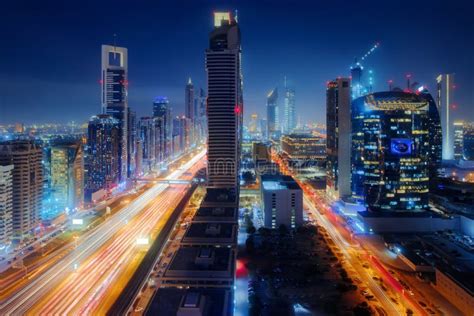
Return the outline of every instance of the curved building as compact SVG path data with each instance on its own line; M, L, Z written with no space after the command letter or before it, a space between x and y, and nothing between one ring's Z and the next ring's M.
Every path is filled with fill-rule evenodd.
M428 202L430 167L432 152L430 144L430 121L432 117L430 113L432 98L428 98L427 94L419 94L397 91L372 93L352 101L352 192L354 197L362 199L369 210L377 212L410 211L421 211L428 208Z

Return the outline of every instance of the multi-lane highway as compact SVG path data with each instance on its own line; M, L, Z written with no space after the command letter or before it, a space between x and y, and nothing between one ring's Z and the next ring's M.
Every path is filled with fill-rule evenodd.
M22 288L0 303L0 314L22 314L26 313L35 314L82 314L105 313L108 304L112 303L110 296L119 295L119 289L125 285L128 276L132 275L131 267L137 266L140 255L140 247L136 245L137 238L152 236L154 231L165 223L172 207L179 202L187 187L183 185L172 185L160 182L108 219L98 227L80 237L74 250ZM206 152L202 151L177 170L170 174L166 179L173 180L179 179L190 180L196 171L203 167L203 158Z

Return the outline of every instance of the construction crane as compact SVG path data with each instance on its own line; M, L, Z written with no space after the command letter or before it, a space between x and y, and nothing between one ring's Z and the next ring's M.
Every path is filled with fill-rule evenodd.
M371 92L373 84L373 71L369 69L368 87L362 83L363 73L363 66L361 62L366 60L381 44L377 42L360 58L360 63L355 57L354 64L351 68L352 88L352 96L354 99L361 96Z

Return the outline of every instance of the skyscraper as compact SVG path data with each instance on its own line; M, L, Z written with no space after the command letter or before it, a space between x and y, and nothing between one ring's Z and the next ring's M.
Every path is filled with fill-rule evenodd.
M128 129L127 134L128 138L127 145L128 146L127 153L128 153L127 158L127 178L135 178L137 170L136 169L136 156L137 132L136 113L133 111L128 111L128 118L127 127Z
M464 125L463 138L463 156L464 160L474 161L474 124L472 121L471 123L467 123Z
M295 97L295 90L287 85L287 81L285 76L284 90L285 90L283 110L283 114L281 126L282 128L282 133L287 134L291 133L296 127L296 120Z
M420 211L428 209L430 144L429 131L429 103L425 96L405 92L392 91L369 94L352 101L352 190L354 198L361 198L370 211L379 212L410 211Z
M279 110L277 102L278 102L278 92L277 88L275 88L269 92L267 96L267 134L269 138L274 138L276 133L280 130L279 121L280 121L279 114Z
M93 193L102 189L109 190L115 187L119 181L119 170L118 165L119 161L120 133L120 122L109 115L102 114L102 115L93 116L90 120L88 126L87 153L87 161L86 194L86 198L90 199Z
M155 126L157 130L158 136L156 140L155 153L155 157L158 163L164 162L170 157L171 151L171 137L172 133L171 129L172 125L171 118L171 110L168 99L167 97L157 97L153 103L153 115L155 119Z
M13 190L12 173L14 166L12 165L0 165L0 250L12 241L13 235L12 216L13 218Z
M208 186L213 187L237 187L239 183L240 156L242 133L243 103L242 90L240 30L237 22L229 12L214 12L214 29L210 34L209 47L206 51L206 64L208 88L207 110L208 116Z
M252 115L251 113L250 123L249 121L248 131L251 133L255 133L257 132L258 120L258 115L257 113L253 113Z
M461 121L454 121L453 126L454 138L454 142L453 146L454 146L453 150L454 154L454 159L459 160L463 158L463 152L464 132L464 123Z
M52 197L54 206L62 211L66 208L73 209L73 208L82 206L84 199L84 161L83 148L81 142L63 142L65 143L53 145L51 149L51 187Z
M156 162L156 148L155 150L156 142L156 135L157 137L155 119L151 117L141 117L139 124L139 130L140 138L142 142L142 163L144 172L149 172L155 169Z
M437 78L437 98L438 110L440 114L442 134L442 160L450 160L454 159L454 149L453 151L454 142L453 119L451 111L452 102L453 94L452 88L454 84L454 74L440 74Z
M326 190L328 195L336 199L343 197L351 196L350 177L351 179L351 160L350 156L351 148L351 87L349 78L339 78L328 83L326 92L327 128L327 144L326 151L327 155L326 182Z
M185 117L190 119L194 122L195 117L194 94L194 86L191 80L191 78L189 78L187 85L186 83L185 92Z
M32 140L26 139L19 139L0 143L0 166L13 165L12 175L13 191L12 199L13 198L12 228L15 237L22 239L31 233L34 228L39 224L43 193L43 173L41 161L42 161L42 147Z
M128 93L128 51L126 48L107 45L102 45L102 77L101 81L102 85L102 114L109 114L119 122L119 160L117 165L119 180L121 181L125 180L127 176L128 150Z

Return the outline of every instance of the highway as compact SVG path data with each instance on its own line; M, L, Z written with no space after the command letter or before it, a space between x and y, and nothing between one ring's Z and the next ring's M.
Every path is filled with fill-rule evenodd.
M110 295L109 289L118 296L117 287L124 287L127 282L116 283L123 273L128 267L131 262L137 267L137 255L140 251L136 245L137 238L150 236L156 227L165 223L173 205L179 201L188 187L181 185L171 185L164 183L158 183L95 229L85 234L78 239L76 249L28 284L3 301L0 306L0 314L4 315L19 314L95 314L99 308L102 313L106 313L106 307L102 303L105 298L105 294ZM181 179L186 180L191 179L193 174L203 166L203 158L206 151L202 151L181 167L170 174L166 179L173 180Z

